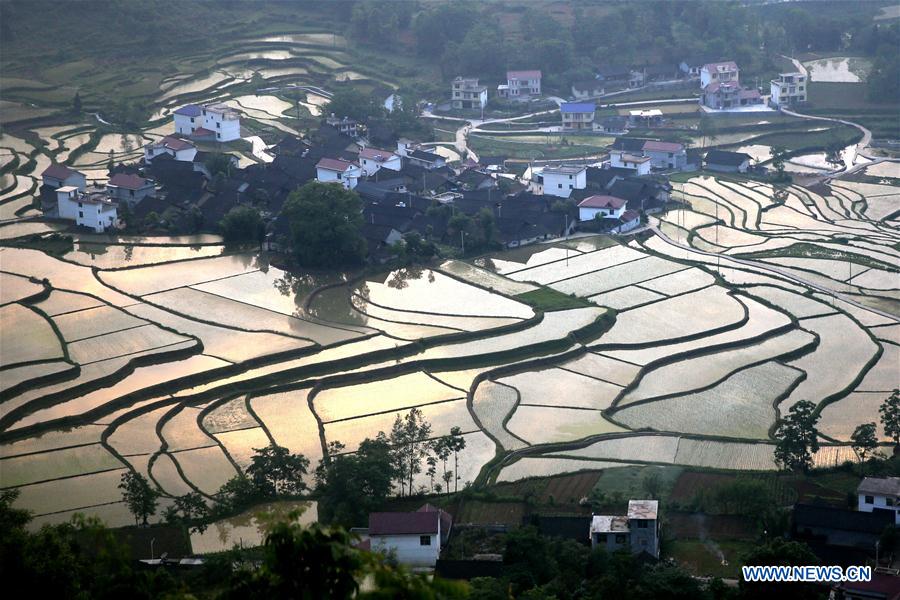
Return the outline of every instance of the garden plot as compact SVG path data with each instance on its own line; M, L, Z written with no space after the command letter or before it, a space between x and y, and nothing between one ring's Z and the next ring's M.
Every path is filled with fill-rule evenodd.
M184 406L171 417L163 422L160 435L167 445L167 451L172 452L215 445L217 441L200 428L199 421L206 405L200 406Z
M205 354L233 362L240 362L261 356L279 353L311 346L312 342L274 333L250 332L222 327L189 319L147 304L142 303L127 307L127 311L140 317L161 325L198 338L203 342Z
M874 391L887 392L891 390L900 388L900 374L897 367L900 362L900 346L889 343L882 343L883 352L877 363L870 369L857 387L855 391Z
M762 213L760 229L766 231L775 231L783 229L788 229L810 231L821 231L839 233L843 231L839 226L820 220L815 219L808 214L804 214L785 205L773 207Z
M92 131L88 131L65 137L61 140L65 149L55 156L55 160L59 163L63 163L67 162L71 153L77 149L87 145L90 141Z
M128 267L217 256L223 253L223 247L214 245L194 246L151 246L129 245L111 245L86 242L80 242L75 249L64 256L66 260L72 261L83 265L105 269Z
M200 448L170 454L180 468L186 481L196 487L204 494L213 495L229 480L237 475L237 471L219 446Z
M252 428L229 431L215 434L215 438L220 442L232 460L245 470L250 466L256 449L263 449L269 446L271 442L265 431L260 426Z
M108 436L106 441L115 451L124 456L138 455L155 452L160 449L162 442L157 434L156 427L161 418L172 409L173 405L169 404L134 416L120 425Z
M402 311L383 307L366 301L357 296L350 300L356 309L369 317L382 321L415 325L426 325L432 327L447 328L458 331L476 331L494 328L515 323L521 319L513 318L501 318L466 316L453 316ZM447 333L450 331L443 331L440 333ZM379 325L373 324L371 326L376 327Z
M314 466L322 457L322 447L317 419L311 411L307 400L309 388L292 391L251 397L248 402L263 426L269 431L276 444L286 447L293 453L303 454Z
M257 270L260 266L256 257L245 254L238 254L153 266L139 267L100 273L100 278L106 283L127 293L139 296L230 277Z
M281 116L287 110L294 108L292 104L277 97L272 95L259 96L255 95L246 95L234 98L234 101L238 103L242 108L264 112L269 116L277 118Z
M320 419L325 423L379 413L408 409L417 406L459 399L465 396L465 392L448 386L421 372L418 372L387 379L343 387L327 388L316 394L313 400L313 408Z
M890 437L885 434L880 418L879 409L889 394L882 392L854 392L843 398L827 405L822 411L816 426L820 434L835 440L849 442L854 431L858 425L870 422L876 423L877 435L880 441L890 441Z
M97 336L69 343L68 348L70 358L81 365L85 365L114 358L133 356L151 351L163 351L167 349L184 348L196 345L195 340L173 333L150 324L142 326Z
M646 373L641 379L637 387L631 390L616 404L621 407L654 398L672 396L696 390L701 390L724 380L745 367L776 358L803 348L811 349L815 341L814 335L802 330L794 330L785 334L774 337L755 345L742 348L728 349L712 354L707 354L663 365Z
M749 471L754 470L772 470L776 469L774 461L774 445L762 443L752 443L730 442L681 438L678 444L678 449L674 460L675 464L719 469Z
M123 464L98 443L85 446L55 450L10 458L0 459L0 487L6 488L103 471L122 468Z
M19 304L8 304L0 307L0 363L5 367L15 364L33 361L47 361L64 357L60 342L48 320L37 312Z
M569 473L588 470L600 470L625 466L629 466L629 463L613 462L594 460L585 460L537 456L539 457L524 457L509 465L504 467L497 478L497 482L510 482L533 477L551 476L561 473Z
M509 432L531 444L540 444L573 441L594 435L621 432L625 429L606 420L598 410L526 405L520 404L508 422L506 427Z
M75 365L68 362L60 361L47 362L4 369L0 378L0 391L4 391L22 383L29 381L36 378L55 374L72 369L70 376L74 376L75 372Z
M714 218L724 221L726 225L742 228L747 226L745 211L709 189L703 184L693 179L681 187L680 195L687 195L686 199L691 205L692 210L706 214ZM700 199L695 205L694 204L695 199ZM711 181L713 178L705 178Z
M797 401L803 399L818 403L825 399L844 392L863 371L865 367L875 356L878 350L878 346L865 331L849 318L841 314L806 319L802 323L802 328L817 334L821 340L815 352L787 364L807 372L807 378L778 406L782 413L786 413Z
M697 268L690 268L675 273L647 281L639 284L641 288L645 288L670 296L677 295L707 287L715 283L715 278L710 275L706 272Z
M630 406L616 412L614 419L632 428L650 427L654 430L730 437L767 439L770 426L775 422L776 415L773 403L796 383L803 373L775 362L768 362L738 371L711 388L695 393Z
M803 63L809 72L809 79L813 82L843 82L858 83L864 81L872 67L871 61L865 58L849 57L835 57L815 60Z
M529 318L534 314L531 308L526 305L471 285L463 283L436 271L404 269L389 274L383 281L367 281L354 291L373 304L398 310L424 312L437 314L496 317Z
M498 382L516 389L520 395L520 405L542 405L546 406L600 410L608 408L621 390L620 386L586 376L556 368L524 372L497 380Z
M900 289L900 273L887 271L879 269L872 268L849 280L852 284L862 288L873 290L895 290Z
M559 451L550 456L605 460L669 463L673 463L679 444L679 437L670 435L635 434L625 437L616 437L601 440L582 448L570 450Z
M550 287L567 294L575 294L602 303L604 292L631 285L689 268L688 266L654 256L649 256L638 261L623 264L552 284Z
M536 266L510 274L510 277L518 281L530 281L545 285L555 282L572 278L611 267L647 258L647 255L626 246L614 246L604 249L583 254L574 255L569 259Z
M646 307L625 311L619 314L612 329L599 340L602 345L638 345L653 342L663 343L670 340L699 335L711 329L739 327L746 314L746 309L740 301L731 296L725 288L716 286L670 298Z
M212 434L234 430L252 428L260 425L247 409L245 395L240 395L210 410L202 419L201 423L204 430Z
M44 288L40 283L31 281L27 277L6 273L0 272L0 304L5 304L18 301L24 298L30 297L43 292Z
M819 300L774 286L764 285L756 285L743 288L743 291L755 297L760 298L783 309L790 314L798 318L804 318L834 312L834 308L828 304Z
M792 186L792 190L799 195L805 195L815 206L824 219L833 221L845 219L847 215L835 209L820 195L808 189Z
M578 358L562 364L559 367L620 386L625 386L631 383L640 371L640 366L595 353L588 352Z
M70 343L75 341L117 331L148 325L146 321L139 319L120 309L109 306L100 306L74 312L69 312L52 318L65 341ZM43 305L38 305L41 309Z
M652 303L667 297L663 295L636 285L632 285L607 292L593 298L594 302L614 309L618 311L622 311L646 304Z
M747 306L748 320L743 326L690 341L656 345L651 347L637 349L604 351L603 354L616 359L639 365L645 365L666 357L675 357L687 353L692 353L698 350L711 351L717 348L732 346L737 343L768 335L773 331L791 324L790 318L783 313L772 309L750 298L741 297L741 302ZM605 343L602 337L600 343Z
M459 260L448 260L441 264L440 269L479 286L486 287L501 294L513 296L538 289L536 286L507 278Z
M410 411L402 410L324 424L324 433L327 444L338 440L345 445L347 452L355 452L362 441L367 438L373 438L380 432L389 433L397 416L402 417ZM465 398L456 401L444 402L419 407L425 418L432 426L432 437L448 436L452 427L460 427L464 434L478 429L467 408Z
M149 474L162 490L165 493L175 497L184 495L194 491L179 473L176 465L171 455L167 453L162 453L157 455L153 461L149 466Z
M475 390L472 399L472 411L486 432L496 439L503 449L508 450L520 449L528 444L511 434L505 428L504 422L516 406L519 396L516 389L493 381L482 381Z

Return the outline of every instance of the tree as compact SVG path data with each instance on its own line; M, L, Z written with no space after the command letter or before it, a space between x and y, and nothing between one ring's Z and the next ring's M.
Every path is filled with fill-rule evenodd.
M876 432L876 425L874 422L858 425L851 435L851 444L861 463L864 463L868 455L877 448L878 442Z
M392 462L392 450L387 438L382 431L373 439L365 438L355 454L345 454L343 445L338 442L330 443L327 457L323 458L316 470L316 490L319 500L319 515L321 520L350 527L365 524L369 513L380 510L391 492L395 476L395 468Z
M373 94L365 94L351 87L339 87L324 108L325 114L333 114L339 118L348 117L361 122L366 122L371 118L384 116L384 107Z
M896 446L900 445L900 389L894 389L891 394L884 402L879 409L881 421L886 435L891 438Z
M73 114L78 115L82 114L82 101L80 97L80 93L76 92L75 96L73 97L72 104L72 110Z
M406 479L405 488L409 494L413 493L413 478L422 471L422 461L432 452L433 444L427 443L431 435L432 428L420 409L412 408L401 420L398 413L393 426L390 438L390 443L394 450L399 473ZM401 495L404 489L404 482L401 480Z
M335 184L313 182L308 183L290 195L281 210L289 225L296 259L302 266L317 267L334 267L363 262L366 252L366 243L360 232L363 222L359 197L353 192Z
M818 432L815 426L819 416L814 413L816 406L811 401L801 400L790 409L789 415L779 422L776 428L775 437L777 441L774 453L776 463L786 470L801 471L806 472L812 467L812 454L819 450Z
M776 181L784 181L786 177L785 174L785 162L787 154L787 150L782 146L774 146L771 150L772 157L771 162L776 171Z
M217 512L226 513L234 512L249 505L258 499L258 489L254 482L244 474L240 474L235 476L222 485L219 490L214 496L216 503Z
M658 470L653 470L645 473L645 474L642 480L642 488L649 498L654 499L658 499L661 490L662 484Z
M454 484L454 491L458 491L459 474L458 465L458 453L466 448L466 441L461 432L461 428L458 426L453 426L450 431L450 436L446 438L446 446L453 455L454 457L454 471L455 475Z
M192 492L175 498L174 505L167 508L164 512L164 518L167 523L171 524L180 523L188 526L189 530L202 533L207 529L210 511L208 506L202 495L198 492Z
M212 178L216 178L217 175L222 174L227 178L231 175L234 165L232 156L224 153L212 153L204 160L204 165Z
M287 448L273 444L266 447L253 449L255 453L247 470L247 474L263 496L272 497L283 495L296 495L302 493L307 487L303 479L307 472L310 461L301 454L292 454Z
M748 566L760 565L785 566L794 566L815 565L819 562L817 558L807 545L799 542L787 541L779 536L766 543L758 545L741 559L742 564ZM815 584L807 584L796 582L783 583L767 582L750 582L740 579L739 585L743 598L776 598L789 597L797 600L818 599L820 596L818 588Z
M258 243L262 241L265 233L265 226L258 210L251 206L239 205L230 209L220 221L219 226L226 243L254 242Z
M130 512L134 515L136 524L148 525L148 518L155 513L160 495L160 491L150 486L146 478L136 472L130 470L122 475L118 488L123 490L123 499Z

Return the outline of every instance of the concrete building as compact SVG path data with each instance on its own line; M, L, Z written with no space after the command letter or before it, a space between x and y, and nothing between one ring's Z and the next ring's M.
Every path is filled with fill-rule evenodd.
M604 94L604 87L603 83L596 79L592 79L574 82L571 87L572 97L577 100L580 100L599 96Z
M796 72L790 73L781 73L777 79L770 80L770 104L775 107L792 106L807 102L807 77L804 73Z
M174 112L175 129L178 134L223 142L232 141L241 137L240 118L240 111L221 103L215 103L206 105L188 105L181 107Z
M57 189L57 205L60 218L75 221L76 225L88 227L98 234L117 226L117 203L111 199L106 189L87 188L84 192L73 186L63 186Z
M858 510L862 512L887 512L893 515L895 524L900 525L900 477L887 477L883 478L873 477L865 477L857 488L858 500Z
M399 563L414 568L434 568L442 547L447 542L452 526L452 518L449 513L427 504L415 512L389 512L371 513L369 517L368 538L370 550L378 552L393 553Z
M134 206L146 197L155 194L155 184L152 180L143 178L135 174L117 173L111 177L107 183L107 188L110 198L119 202L125 202L130 206Z
M144 147L144 162L149 163L157 156L164 154L168 154L178 161L192 162L197 154L197 148L191 141L172 136L167 136L157 141L148 143Z
M400 171L402 168L402 157L389 151L371 147L360 150L359 155L359 161L363 176L369 176L373 175L383 168L392 171Z
M542 74L540 70L522 70L520 71L507 71L507 79L506 84L502 84L498 86L498 96L511 99L526 99L532 96L539 96L541 93L541 84Z
M451 85L451 104L453 109L470 109L481 110L486 106L488 97L486 86L479 85L479 80L476 78L466 78L459 76L454 79Z
M560 110L563 129L570 130L592 130L593 126L596 109L596 105L591 102L565 102L560 105Z
M338 183L347 189L354 189L362 175L362 171L359 165L345 160L330 158L321 158L316 165L316 180L323 183Z
M686 168L687 162L687 156L685 147L680 143L649 140L644 143L642 150L644 155L650 158L652 167L662 169L682 169Z
M336 117L333 112L329 117L326 118L326 124L336 128L340 133L355 138L359 137L359 123L355 120L345 116L342 118Z
M618 550L628 550L633 554L647 553L654 558L659 558L659 535L658 500L630 500L628 504L628 513L624 516L593 515L589 534L592 547L603 547L609 552L614 552Z
M633 171L635 175L642 176L650 174L652 161L651 157L639 153L635 153L624 150L610 150L610 167L626 169Z
M68 186L73 186L82 191L86 188L86 178L83 173L60 164L52 164L42 172L42 185L57 188Z
M543 168L538 175L542 190L545 195L551 195L566 198L570 196L573 190L580 190L586 188L586 167L582 166L571 166L561 165L559 166L548 166Z
M608 195L594 195L586 198L578 204L579 214L579 221L587 221L595 219L598 215L608 218L620 218L626 209L627 201L624 199Z
M700 82L701 88L705 88L713 83L721 83L732 82L739 85L739 69L734 61L724 61L722 62L709 63L702 66L700 70Z

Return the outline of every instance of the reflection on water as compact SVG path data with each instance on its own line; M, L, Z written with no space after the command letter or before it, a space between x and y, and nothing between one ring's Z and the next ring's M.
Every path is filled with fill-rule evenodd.
M273 525L280 521L285 520L292 511L303 511L295 522L302 525L318 522L317 503L313 501L279 501L260 505L236 516L212 523L203 534L194 532L190 535L193 554L204 554L229 550L236 545L243 547L253 547L262 545L266 535Z

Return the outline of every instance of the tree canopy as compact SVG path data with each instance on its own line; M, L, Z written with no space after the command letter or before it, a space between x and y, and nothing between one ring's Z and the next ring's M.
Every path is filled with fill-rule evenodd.
M265 233L265 226L258 210L252 206L240 205L234 207L227 212L219 224L225 243L255 242L260 243Z
M808 471L812 465L812 455L819 450L818 432L815 426L819 417L815 412L816 405L807 400L800 400L791 407L788 415L778 423L775 433L775 437L777 441L774 453L776 463L785 469L797 471Z
M362 263L366 254L366 242L360 232L363 222L361 203L357 194L336 184L311 181L290 195L281 209L290 227L295 259L302 265L310 267L337 267Z

